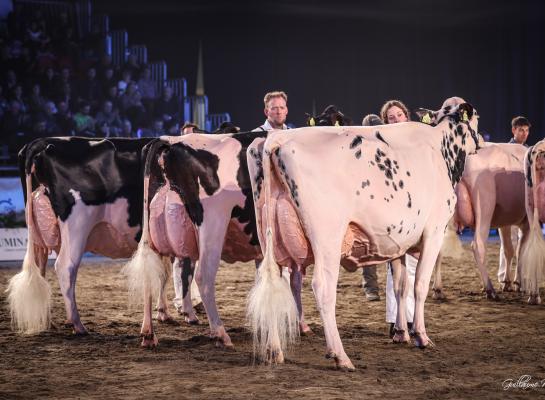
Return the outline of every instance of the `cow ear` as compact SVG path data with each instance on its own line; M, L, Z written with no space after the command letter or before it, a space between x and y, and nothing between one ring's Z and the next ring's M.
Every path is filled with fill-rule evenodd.
M52 144L48 144L45 149L45 154L47 155L51 155L55 154L55 150L56 150L55 146Z
M435 112L427 109L421 108L418 109L413 112L417 115L419 121L426 124L431 124L435 118Z
M467 122L473 117L474 113L474 109L472 105L468 103L463 103L459 105L458 109L458 113L461 121L466 122Z

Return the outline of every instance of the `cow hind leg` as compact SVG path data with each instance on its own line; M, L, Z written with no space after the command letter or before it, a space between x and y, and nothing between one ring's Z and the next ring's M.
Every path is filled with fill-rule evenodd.
M314 273L312 281L312 286L324 326L324 330L327 346L326 358L334 360L337 368L344 370L352 371L356 369L345 352L340 337L337 326L335 313L340 254L341 242L337 243L327 238L317 246L313 246L315 261Z
M441 247L442 239L441 234L436 234L431 237L426 239L425 238L423 247L416 271L414 288L415 296L415 311L413 327L415 334L415 345L420 348L430 347L434 347L434 344L428 336L426 332L424 316L424 306L428 291L434 265Z
M295 302L297 306L299 321L299 329L301 335L312 335L313 332L304 320L304 315L302 303L301 299L301 295L303 276L301 270L297 266L293 266L292 271L290 275L290 284L292 292Z
M162 257L162 261L165 268L165 272L166 278L161 286L160 291L158 296L157 309L157 313L156 318L159 322L164 323L174 323L174 320L170 314L168 310L168 304L166 294L166 285L168 281L168 276L171 265L170 257Z
M394 329L394 335L392 339L393 343L407 343L411 340L408 332L406 312L406 295L408 294L407 275L406 267L404 263L404 256L392 261L392 276L394 292L397 304L397 312L396 323Z
M201 246L200 250L199 265L196 274L196 279L210 325L210 337L216 340L216 345L219 347L234 348L232 342L219 316L217 308L215 292L215 280L218 269L221 255L221 245L217 244L223 242L225 235L225 231L217 237L207 237L203 234L205 237L200 240ZM200 232L203 233L203 228Z
M83 254L83 246L81 246L81 250L72 257L70 252L63 250L71 246L63 246L55 263L55 268L61 292L65 303L66 317L65 326L73 329L73 332L78 335L84 335L88 333L86 329L81 321L79 312L77 306L75 293L78 268Z
M482 282L487 299L494 300L498 300L498 297L488 274L486 267L486 241L488 237L490 227L490 223L477 223L474 237L473 246L474 257L478 267L481 276Z
M432 290L433 290L432 298L433 300L442 301L446 300L446 297L443 291L442 276L442 253L440 252L437 257L435 264L434 271L434 282Z

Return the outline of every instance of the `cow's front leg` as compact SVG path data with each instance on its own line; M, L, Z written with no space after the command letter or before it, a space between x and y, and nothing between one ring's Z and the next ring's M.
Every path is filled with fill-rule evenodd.
M512 232L513 228L509 226L498 228L501 243L500 248L498 275L498 280L500 283L502 291L509 292L513 290L513 285L512 287L513 280L511 276L511 265L514 254L514 250L512 242ZM514 228L515 233L519 231Z
M327 350L326 357L334 360L337 367L344 370L352 371L356 369L345 352L340 337L337 326L335 312L337 287L339 272L339 265L340 255L338 249L342 248L340 244L335 243L335 247L330 247L329 251L321 246L312 247L315 252L315 265L312 286L324 326L324 330L327 346ZM327 240L320 243L327 243Z
M396 322L394 330L394 335L392 339L394 343L407 343L411 340L408 332L406 312L406 297L408 293L407 274L405 263L405 257L403 256L397 259L396 259L391 262L392 268L392 275L394 292L397 304L397 313Z
M423 348L434 345L428 336L426 332L424 316L424 307L429 288L429 286L434 265L441 247L443 238L441 234L436 233L428 238L424 238L423 248L417 266L416 271L414 288L415 296L415 311L413 327L415 334L415 343L417 347Z
M499 299L486 269L486 241L488 237L490 226L490 224L480 223L480 225L477 221L473 244L474 257L478 267L481 276L482 282L487 299L495 300Z
M313 333L304 320L304 315L301 297L301 295L303 276L300 267L293 265L290 276L290 284L293 296L297 307L299 319L299 327L301 335L310 335Z

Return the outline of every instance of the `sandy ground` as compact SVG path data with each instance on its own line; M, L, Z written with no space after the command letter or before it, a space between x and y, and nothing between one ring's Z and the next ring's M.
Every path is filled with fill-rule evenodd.
M177 325L158 325L159 347L155 350L140 349L139 332L142 310L129 308L123 279L120 273L121 263L109 262L82 265L78 279L77 296L82 319L91 333L88 337L77 337L64 327L64 308L53 268L48 268L47 277L53 288L53 320L56 327L37 336L19 336L11 331L4 290L10 277L18 271L13 268L0 268L1 317L0 322L0 398L14 399L63 398L141 398L222 399L276 398L298 399L421 398L459 399L468 398L545 398L545 386L540 385L545 376L545 305L528 306L520 294L502 292L500 302L487 301L482 295L480 282L468 245L465 250L461 260L445 260L444 279L448 300L440 303L428 298L426 305L427 331L436 345L435 349L420 350L412 346L394 344L388 339L384 317L384 295L380 302L367 302L362 294L360 273L341 272L338 288L337 319L341 336L347 353L357 368L356 372L350 373L335 370L331 361L325 359L325 338L310 285L312 268L305 280L303 299L307 320L316 335L301 338L283 365L273 366L255 365L252 361L250 336L244 321L246 297L254 278L254 263L221 266L216 285L219 311L235 345L234 351L218 349L207 335L208 325L204 315L200 316L203 324L189 327L176 315ZM519 387L503 390L505 380L519 381L522 375L530 375L529 383L541 387L526 390ZM496 281L498 244L491 244L489 271ZM379 270L379 282L385 283L385 270ZM169 298L174 293L169 284Z

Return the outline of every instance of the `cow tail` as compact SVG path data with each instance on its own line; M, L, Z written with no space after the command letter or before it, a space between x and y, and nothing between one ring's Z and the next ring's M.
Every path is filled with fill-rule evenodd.
M531 174L532 187L529 186L528 179L526 186L526 204L527 216L529 224L529 232L528 237L522 245L520 252L522 271L521 289L535 296L539 294L539 286L545 275L545 241L543 237L539 219L538 204L538 191L536 190L537 182L536 164L535 159L529 172L526 165L531 161L532 153L530 148L525 158L525 170ZM531 207L530 196L532 196L533 202L533 207Z
M274 258L274 211L271 202L271 182L276 179L271 162L271 154L264 150L263 162L266 205L266 218L265 251L264 258L257 271L256 282L249 295L248 299L247 316L253 335L254 356L267 362L282 362L284 350L294 342L298 335L297 308L289 285L281 274L281 270Z
M51 289L49 284L45 278L41 275L40 270L36 262L34 239L33 236L35 231L34 224L32 197L32 182L30 173L26 173L26 219L28 231L28 237L27 248L22 267L22 270L11 278L6 290L11 314L11 320L13 329L21 333L28 334L38 333L48 329L50 325L51 317L50 305L51 301Z
M154 160L154 150L157 148L154 143L147 156L144 178L143 215L142 234L137 249L122 271L127 279L129 295L129 304L136 305L150 296L157 297L161 294L162 288L168 277L167 269L162 259L159 255L151 246L151 238L149 228L149 193L150 174L148 164Z

